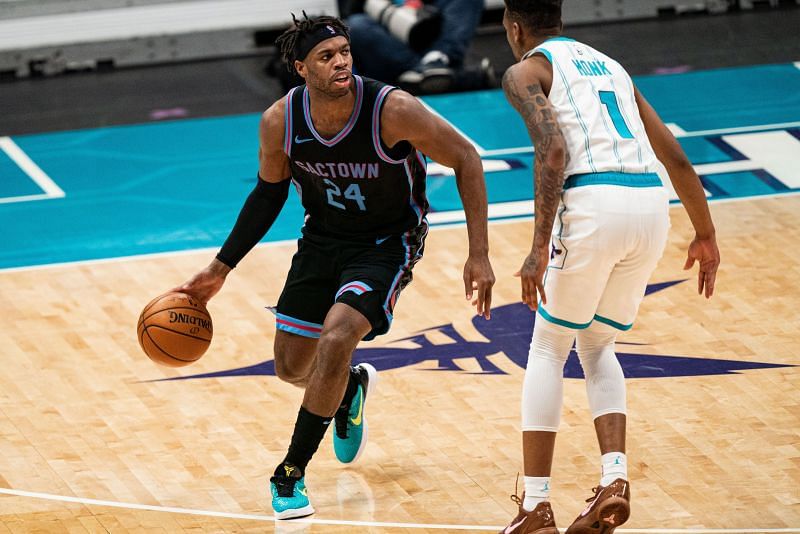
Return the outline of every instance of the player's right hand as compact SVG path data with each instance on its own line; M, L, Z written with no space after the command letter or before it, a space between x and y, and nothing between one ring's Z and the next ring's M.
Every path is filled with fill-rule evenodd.
M534 248L526 258L521 269L514 275L521 278L522 302L528 306L531 311L536 311L538 304L537 292L541 297L542 303L547 304L547 298L545 293L543 280L546 269L549 262L549 246Z
M221 263L215 258L210 265L195 275L185 283L177 287L172 290L190 295L206 305L211 298L219 292L223 285L230 268Z

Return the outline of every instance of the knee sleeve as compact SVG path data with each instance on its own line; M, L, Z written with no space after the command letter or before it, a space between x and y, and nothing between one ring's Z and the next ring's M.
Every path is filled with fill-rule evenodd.
M522 431L540 431L557 432L560 422L563 400L563 370L575 338L575 331L548 322L539 316L535 325L523 384L522 407Z
M593 419L611 413L626 413L626 389L623 371L614 351L617 332L596 322L588 328L579 332L577 336L577 348L580 361L585 375L588 400Z

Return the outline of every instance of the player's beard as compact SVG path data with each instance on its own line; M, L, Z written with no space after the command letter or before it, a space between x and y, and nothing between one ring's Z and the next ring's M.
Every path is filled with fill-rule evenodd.
M336 74L328 78L324 79L315 75L312 76L310 81L314 88L326 95L328 97L333 99L343 97L348 95L352 86L353 80L352 74L348 71L340 71ZM343 74L348 73L348 82L346 86L339 86L334 80L335 77Z

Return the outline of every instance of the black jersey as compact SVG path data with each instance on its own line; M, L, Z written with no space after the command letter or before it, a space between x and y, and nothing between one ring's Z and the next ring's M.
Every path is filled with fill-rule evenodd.
M294 87L286 97L284 149L290 161L292 180L299 194L306 213L305 232L345 239L372 239L401 234L421 225L428 210L428 203L425 194L426 165L424 156L407 142L403 141L390 148L381 141L380 114L386 95L396 88L371 79L354 76L356 96L353 111L348 122L338 134L326 140L313 128L307 86Z

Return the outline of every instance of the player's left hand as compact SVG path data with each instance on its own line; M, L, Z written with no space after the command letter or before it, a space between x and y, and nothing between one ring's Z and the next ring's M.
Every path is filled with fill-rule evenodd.
M720 261L720 253L717 245L715 235L703 238L696 236L690 245L687 254L687 259L684 266L684 270L688 270L693 266L695 262L699 262L698 283L698 294L702 295L705 291L705 297L708 299L712 297L714 293L716 276Z
M477 256L469 256L464 267L463 280L464 278L466 300L471 300L473 305L477 306L477 314L488 320L491 316L492 288L495 282L495 277L487 254ZM476 294L475 300L472 300L474 294Z
M522 302L528 306L531 311L535 311L538 305L537 294L541 296L542 303L547 304L547 299L543 281L549 260L549 245L547 246L534 248L524 261L523 267L514 275L521 278Z

